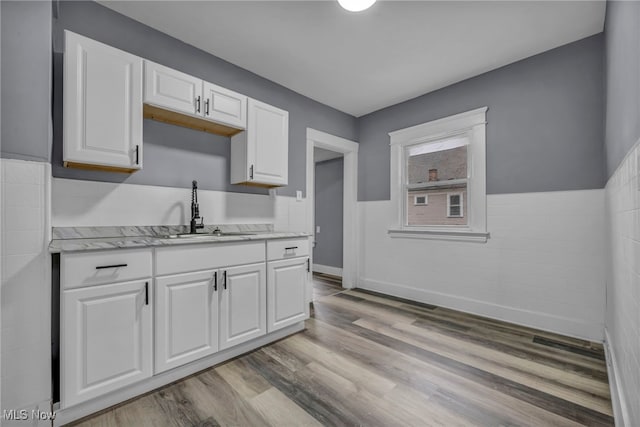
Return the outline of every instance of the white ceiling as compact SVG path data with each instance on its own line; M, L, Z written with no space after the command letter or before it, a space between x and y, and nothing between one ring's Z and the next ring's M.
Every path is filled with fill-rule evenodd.
M360 116L542 52L603 31L605 11L605 0L578 1L380 1L365 12L351 13L344 10L334 1L237 1L100 1L106 6L143 23L320 102L355 116Z

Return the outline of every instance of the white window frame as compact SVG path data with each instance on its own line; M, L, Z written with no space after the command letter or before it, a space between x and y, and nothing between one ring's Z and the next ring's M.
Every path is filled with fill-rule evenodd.
M450 193L447 193L447 217L450 218L464 218L464 210L463 193L459 192L454 192ZM460 215L451 215L451 196L459 196Z
M389 133L390 139L390 162L391 198L394 209L394 217L388 231L391 237L470 241L485 242L489 236L486 225L486 115L487 106ZM406 170L406 148L413 145L449 138L462 135L470 140L467 150L467 225L417 226L407 224L407 205L405 187L407 181Z
M426 194L424 195L418 196L414 196L414 206L424 206L428 205L428 195ZM417 201L418 197L424 197L425 200L424 203L420 203Z

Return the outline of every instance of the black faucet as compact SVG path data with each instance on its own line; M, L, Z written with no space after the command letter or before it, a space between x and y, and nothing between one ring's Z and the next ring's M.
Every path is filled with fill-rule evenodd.
M192 183L192 192L191 209L190 234L196 234L198 229L204 228L204 223L203 225L204 218L199 216L199 207L197 199L197 181L194 180ZM197 223L196 219L200 219L202 221L199 223Z

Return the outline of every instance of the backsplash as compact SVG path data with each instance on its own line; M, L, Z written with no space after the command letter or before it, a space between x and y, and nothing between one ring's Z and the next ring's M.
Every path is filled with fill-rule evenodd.
M640 352L640 142L630 151L608 182L606 188L606 200L609 243L609 268L607 280L606 337L608 347L612 355L615 380L611 387L617 387L617 394L622 397L621 406L622 416L627 426L640 425L640 406L636 405L640 391L640 361L637 357Z
M190 218L190 202L191 192L189 188L182 188L129 184L122 184L54 178L52 182L52 226L57 227L148 226L169 226L188 225ZM225 224L272 224L275 231L308 231L306 226L307 210L307 199L299 201L292 197L259 195L206 190L199 190L200 213L206 225Z
M2 225L1 244L1 277L0 298L2 306L0 324L1 357L2 362L0 374L1 394L0 409L24 409L47 408L51 394L50 325L50 259L47 247L50 237L49 198L49 187L51 172L49 163L2 159L0 180L1 186Z

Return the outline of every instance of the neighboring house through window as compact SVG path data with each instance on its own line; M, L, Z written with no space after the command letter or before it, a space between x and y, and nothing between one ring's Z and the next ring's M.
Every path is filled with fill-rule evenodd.
M391 176L392 199L396 205L396 223L391 226L389 232L394 237L415 237L486 241L486 150L485 145L486 107L389 133L391 140Z

